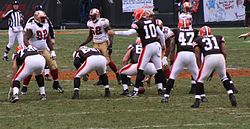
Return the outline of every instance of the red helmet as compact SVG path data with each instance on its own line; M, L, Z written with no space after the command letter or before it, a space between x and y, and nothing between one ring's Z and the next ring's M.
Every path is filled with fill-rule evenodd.
M200 28L199 32L199 36L204 37L205 36L212 35L212 31L210 27L206 26L204 26Z
M135 9L133 15L136 21L139 21L143 16L145 11L143 10L145 9L139 8L137 9Z
M161 19L156 19L156 25L158 25L161 29L163 27L163 23Z
M186 29L190 27L191 25L191 21L187 19L180 19L178 23L178 28L181 29Z
M100 18L100 11L98 9L94 8L90 10L89 15L89 19L93 21Z

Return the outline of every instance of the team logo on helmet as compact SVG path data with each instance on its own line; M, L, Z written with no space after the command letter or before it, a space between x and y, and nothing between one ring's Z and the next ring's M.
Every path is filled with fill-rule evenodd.
M200 28L199 32L199 36L203 37L206 36L212 35L212 31L210 27L206 26L204 26Z
M94 8L90 10L89 14L89 18L90 20L95 21L99 19L100 17L100 11L98 9Z

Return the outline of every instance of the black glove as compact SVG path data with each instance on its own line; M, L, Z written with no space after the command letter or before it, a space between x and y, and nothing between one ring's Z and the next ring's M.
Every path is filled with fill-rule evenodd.
M108 50L108 54L111 55L112 53L112 45L109 45L107 49Z

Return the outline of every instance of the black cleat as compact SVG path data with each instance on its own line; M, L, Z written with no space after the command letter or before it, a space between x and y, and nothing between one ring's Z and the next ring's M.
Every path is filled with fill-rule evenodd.
M124 92L119 95L127 96L129 93L128 89L127 89L123 91Z
M13 95L10 101L11 103L15 103L15 102L19 101L19 98L17 94L16 94L14 95Z
M208 99L204 96L201 97L201 102L208 102Z
M9 61L8 56L3 56L2 59L4 61Z
M168 103L169 99L169 97L163 97L162 96L161 103Z
M46 80L44 81L52 81L52 80L49 75L50 74L46 74L44 79Z
M60 86L59 81L54 81L53 84L53 89L57 90L59 93L63 93L64 91L64 89Z
M110 97L111 95L110 96L110 92L109 88L105 88L105 97Z
M24 86L23 86L21 90L21 94L23 95L27 95L28 93L28 87Z
M72 98L73 99L79 99L79 90L74 90L74 92Z
M40 96L40 100L43 101L47 100L46 99L46 95L45 94L41 94Z
M195 101L193 105L190 106L193 108L199 108L200 106L200 101L202 100L198 99L195 99Z
M229 99L231 103L232 107L236 107L237 105L236 98L233 94L229 94Z
M93 84L94 85L103 85L101 80L97 80L99 81Z
M137 97L138 95L138 91L133 90L130 94L126 95L129 97Z
M158 95L162 96L164 94L162 89L158 89Z

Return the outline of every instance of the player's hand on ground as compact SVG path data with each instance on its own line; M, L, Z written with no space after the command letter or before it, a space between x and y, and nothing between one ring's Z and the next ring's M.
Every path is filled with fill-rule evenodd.
M51 57L54 61L56 59L56 55L55 51L51 51Z
M112 30L108 30L107 34L110 35L115 35L115 32Z
M244 33L246 34L241 34L241 35L237 37L239 38L244 38L244 40L248 37L248 33Z

